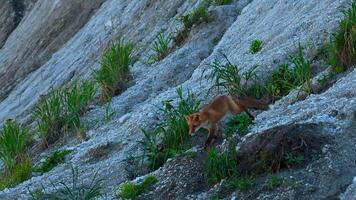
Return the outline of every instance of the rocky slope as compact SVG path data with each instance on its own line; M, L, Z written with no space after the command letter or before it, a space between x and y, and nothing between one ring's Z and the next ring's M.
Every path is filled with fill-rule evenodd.
M315 59L319 48L326 43L342 16L342 11L349 6L352 0L302 0L298 1L278 0L236 0L229 5L208 7L212 21L194 26L184 44L176 48L164 59L149 67L143 62L151 51L150 46L156 35L162 30L171 34L182 26L177 19L184 13L190 13L201 1L127 0L97 0L91 1L45 0L36 2L12 32L10 26L8 3L0 2L0 123L9 118L16 118L24 122L31 122L30 112L41 96L53 88L72 83L76 80L90 78L92 71L100 66L100 58L109 43L120 37L135 43L135 60L131 71L133 78L127 90L112 100L112 109L116 112L109 122L104 121L105 106L93 105L91 110L82 117L88 127L89 140L83 141L71 138L38 156L37 160L55 149L73 149L65 163L42 175L33 177L17 186L0 192L0 199L29 199L29 190L34 190L44 185L49 192L55 190L51 183L62 181L71 182L70 163L80 167L79 179L89 183L94 172L98 172L98 178L103 179L103 199L113 199L121 183L135 178L141 172L126 162L128 157L142 155L142 148L139 142L144 136L139 128L154 127L159 122L161 101L169 99L178 100L176 89L182 86L185 92L189 89L205 102L209 102L218 91L208 91L212 84L209 74L211 70L207 65L216 59L222 60L222 52L245 71L258 65L258 75L265 80L269 79L272 71L278 64L286 62L289 55L297 51L299 43L307 48L307 57L312 60L316 76L314 83L327 67L325 62ZM247 192L226 193L223 197L238 199L332 199L336 198L351 199L355 197L356 158L355 154L356 86L356 70L351 69L339 77L332 86L297 101L298 92L293 92L270 106L269 110L258 115L247 137L241 138L243 142L276 126L285 127L298 123L307 130L330 138L323 148L323 157L300 168L281 171L283 177L290 178L302 185L297 189L283 185L275 191L264 191L262 183L266 176L259 177L254 188ZM204 151L199 147L194 149L199 154L195 158L183 157L172 158L163 167L151 173L157 175L158 181L154 186L155 190L139 197L143 199L209 199L221 190L221 185L209 186L204 183L203 164ZM108 144L113 145L103 158L89 159L92 149L105 148ZM249 53L249 47L253 39L259 39L264 42L262 50L256 54ZM307 125L313 123L319 128ZM1 41L6 41L2 47Z

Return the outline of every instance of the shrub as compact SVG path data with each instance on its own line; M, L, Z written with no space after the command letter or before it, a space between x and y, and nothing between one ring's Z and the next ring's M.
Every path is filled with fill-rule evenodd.
M152 45L151 49L154 51L154 55L151 55L149 61L149 63L152 63L157 62L161 60L167 56L170 53L171 49L171 45L170 47L171 40L172 40L170 35L166 36L165 36L162 32L157 35L155 40Z
M136 197L143 192L147 190L148 190L148 188L157 182L157 181L156 177L151 175L152 176L147 176L142 183L138 184L137 185L130 182L124 183L121 187L121 197L124 199L132 199Z
M29 135L29 131L28 129L23 127L15 121L13 120L6 120L3 127L0 131L0 158L4 163L8 171L11 171L13 167L25 157L26 151L26 146L30 136Z
M253 55L254 54L258 52L262 49L262 44L264 43L260 40L253 40L251 43L250 47L250 51Z
M39 164L41 165L35 169L35 171L44 173L48 172L53 169L53 168L59 164L64 162L65 160L66 155L70 154L73 151L69 150L64 150L62 151L56 151L53 153L48 157L46 159L43 163Z
M210 149L208 152L205 162L205 173L207 177L208 182L215 183L219 182L221 179L226 178L235 178L239 176L239 173L236 160L236 154L235 147L232 143L228 144L230 145L229 151L219 154L215 147Z
M291 91L302 85L301 89L308 93L311 92L311 85L310 81L311 77L311 66L310 61L305 58L303 52L303 50L300 46L298 53L294 56L290 56L290 62L294 65L291 69L288 64L279 65L277 69L272 72L272 77L271 81L267 85L267 89L269 93L273 96L277 98L283 96L287 94Z
M104 102L123 91L128 78L129 70L129 66L132 60L132 52L133 48L131 44L126 44L121 40L118 42L113 44L104 54L101 61L101 69L94 71L94 78L96 82L100 85L101 89L101 100Z
M1 177L0 178L0 191L6 188L14 186L21 183L26 180L30 179L32 175L32 166L31 161L27 158L25 159L24 159L20 162L14 165L11 169L8 174L6 174Z
M341 72L345 70L349 67L356 64L356 27L355 29L356 23L356 1L353 1L351 8L347 9L344 13L344 19L340 22L335 34L333 35L331 45L330 43L331 50L331 54L330 64L333 65L335 72Z
M145 154L147 154L150 164L151 168L156 169L162 165L169 158L175 156L178 152L183 151L187 149L186 141L189 136L187 133L189 128L185 116L198 111L200 105L200 101L195 98L193 94L188 91L187 97L184 99L183 94L181 87L177 91L180 100L176 108L172 105L170 100L163 102L163 108L160 110L164 113L165 119L163 123L159 125L159 128L149 131L143 130L144 136L145 136L141 143L144 146Z
M251 96L257 98L261 98L265 92L264 88L258 79L255 71L257 67L252 68L252 69L242 73L240 69L234 64L230 62L230 61L224 53L223 55L226 63L216 60L210 65L213 69L212 76L214 83L212 87L217 87L218 89L222 88L231 95L236 96Z
M266 181L265 184L265 188L269 190L272 190L278 187L283 183L283 179L277 176L273 175L274 176L269 176Z
M48 199L70 199L83 200L87 200L96 199L94 198L102 195L101 189L103 188L100 185L102 181L103 180L98 180L96 179L97 173L95 173L90 183L90 184L79 183L78 178L78 168L76 167L71 166L72 176L72 182L70 186L66 183L62 181L57 184L53 183L52 184L55 189L55 192L48 193L47 194L46 189L42 184L42 189L41 191L37 190L35 192L31 191L29 191L31 196L31 199L41 200ZM58 185L62 186L62 188L58 188L60 187Z
M236 131L238 131L238 133L240 136L244 136L247 132L249 125L252 124L252 120L245 112L236 115L227 123L228 127L226 131L226 132L228 136L232 134Z

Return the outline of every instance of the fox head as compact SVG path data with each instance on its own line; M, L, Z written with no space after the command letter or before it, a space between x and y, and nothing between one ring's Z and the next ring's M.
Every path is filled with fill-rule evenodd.
M193 114L192 114L188 116L186 116L186 119L189 126L189 133L192 137L198 129L199 129L202 124L202 119L201 121L200 113L195 113Z

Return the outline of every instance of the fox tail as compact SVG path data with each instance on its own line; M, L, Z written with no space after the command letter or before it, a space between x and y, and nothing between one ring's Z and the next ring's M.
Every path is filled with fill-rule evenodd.
M249 108L254 108L263 110L267 110L269 107L267 103L261 101L250 97L245 96L241 96L239 97L234 97L234 101L239 105Z

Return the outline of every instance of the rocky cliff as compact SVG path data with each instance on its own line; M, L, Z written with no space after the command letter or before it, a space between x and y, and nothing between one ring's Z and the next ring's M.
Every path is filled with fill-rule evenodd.
M243 148L246 142L276 129L287 130L286 134L304 132L328 138L321 147L322 157L298 167L281 169L279 175L299 186L286 183L274 190L265 190L263 184L268 175L264 174L255 177L255 185L247 191L224 191L222 182L212 186L205 183L204 162L205 150L201 147L205 141L197 142L191 150L198 155L194 157L181 155L170 159L158 170L145 170L127 161L130 157L142 155L143 151L140 141L145 137L140 129L158 126L162 116L160 109L164 100L178 101L176 89L182 87L185 92L189 90L206 104L220 91L210 89L213 83L209 75L213 69L208 65L215 60L224 60L223 53L244 72L258 65L258 77L267 82L278 65L288 62L289 56L298 51L299 45L305 47L305 57L311 61L313 69L312 85L317 85L319 79L330 70L327 63L319 57L320 50L329 40L343 16L342 11L350 7L352 0L235 0L226 5L210 5L207 10L211 20L192 26L182 45L174 47L167 57L149 66L145 61L152 52L151 44L162 30L166 35L182 29L181 16L191 12L200 5L202 1L126 0L96 0L88 1L74 0L43 0L33 1L18 24L14 22L14 13L8 0L0 3L0 123L12 117L26 124L32 124L31 110L39 101L41 95L45 95L53 88L69 85L78 80L91 79L93 70L100 68L100 60L107 46L119 37L134 43L134 61L131 67L132 78L124 92L114 97L109 105L92 105L82 118L88 128L86 142L71 136L35 156L33 160L38 161L56 149L69 149L73 152L68 155L64 163L41 175L34 174L32 178L18 185L0 192L0 199L30 199L29 190L41 189L41 185L49 192L56 190L52 183L71 182L72 175L70 165L79 166L79 180L89 184L93 174L97 171L97 178L102 180L102 199L114 199L118 192L119 185L128 180L141 181L144 174L154 174L158 180L152 191L139 195L140 199L210 199L217 196L228 199L356 199L355 181L356 173L356 106L356 71L352 67L335 77L331 83L317 89L311 94L300 97L300 92L295 90L270 105L270 110L259 112L247 135L238 139L237 149ZM254 55L250 51L250 43L256 39L263 41L262 49ZM109 120L103 119L109 106L115 112ZM93 158L91 153L98 149L104 149L105 154ZM299 128L292 128L297 124Z

